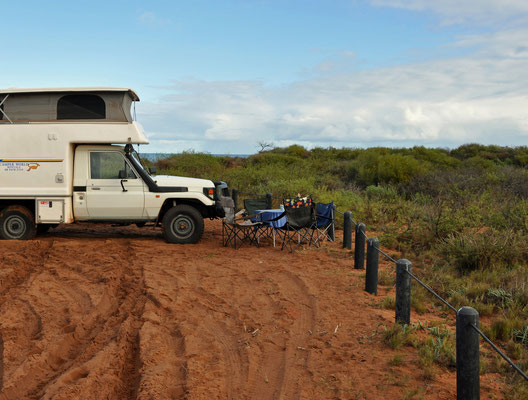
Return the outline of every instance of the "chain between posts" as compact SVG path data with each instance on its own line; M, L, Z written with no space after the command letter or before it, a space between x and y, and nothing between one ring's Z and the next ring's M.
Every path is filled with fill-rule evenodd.
M473 324L469 325L493 348L504 360L508 363L527 381L528 381L528 377L514 362L495 345L478 327Z
M377 251L383 255L391 261L395 263L396 263L396 260L394 259L378 247L374 247Z
M427 290L437 298L449 308L456 313L457 311L456 309L439 295L431 288L409 271L405 271L415 280L423 287Z
M528 382L528 377L526 373L520 369L518 365L516 364L502 351L475 325L471 324L470 326L493 348L506 362ZM457 313L457 309L439 295L430 287L422 281L411 272L407 269L404 271L419 284L423 287L439 300L451 310ZM372 247L392 262L396 263L398 261L395 260L382 250L378 247L374 246ZM362 232L366 239L368 240L366 233Z
M346 213L339 210L336 208L335 207L335 211L340 214L343 215ZM358 225L358 223L352 219L350 219L352 223L356 226Z

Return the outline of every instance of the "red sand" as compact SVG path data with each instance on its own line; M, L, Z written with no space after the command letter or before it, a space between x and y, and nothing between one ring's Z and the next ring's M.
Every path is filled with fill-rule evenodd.
M383 327L393 325L394 311L375 307L392 288L380 288L380 295L376 297L363 292L364 271L354 271L352 253L341 248L341 242L326 243L320 248L303 248L291 254L267 244L260 248L244 246L238 250L221 247L221 222L206 222L204 238L198 245L171 245L164 242L158 229L85 225L62 226L28 242L0 241L0 399L225 399L452 399L456 397L455 372L438 368L438 374L433 381L425 381L419 366L417 350L410 347L394 351L382 343ZM501 398L499 377L489 374L481 377L483 398ZM413 321L442 320L442 315L428 314L424 316L412 316ZM397 353L404 362L396 367L390 364Z

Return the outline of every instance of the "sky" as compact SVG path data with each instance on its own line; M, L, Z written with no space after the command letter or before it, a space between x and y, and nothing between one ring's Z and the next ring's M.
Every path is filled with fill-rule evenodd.
M297 143L306 147L404 147L419 146L452 148L467 143L496 144L506 146L528 145L528 0L199 0L185 1L93 0L89 2L28 0L16 2L0 0L3 38L0 44L0 88L21 88L84 86L132 87L142 100L136 105L137 117L152 142L142 152L178 152L190 150L220 154L248 154L257 152L263 143L282 147Z

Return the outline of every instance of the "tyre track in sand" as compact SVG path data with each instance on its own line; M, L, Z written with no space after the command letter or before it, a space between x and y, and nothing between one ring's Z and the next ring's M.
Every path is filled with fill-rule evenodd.
M135 252L136 262L143 266L144 276L144 294L146 301L142 318L144 322L139 332L138 341L139 370L138 381L138 387L134 398L141 399L165 398L182 399L187 397L187 365L186 340L180 328L180 315L174 311L174 304L179 296L178 277L173 273L174 266L170 258L161 260L152 257L152 249L145 246L145 242L133 242L133 247ZM169 252L171 246L164 243L157 243L156 246L167 247L163 251Z
M205 342L204 346L196 346L196 352L218 349L219 359L214 362L202 355L200 360L202 364L215 363L209 368L215 368L215 375L223 379L223 384L216 383L214 398L241 399L259 399L298 398L302 379L311 379L306 370L308 360L307 343L315 325L315 297L311 295L305 283L298 275L283 268L266 268L263 260L248 258L246 266L240 268L240 262L233 266L228 263L215 264L214 253L206 256L204 262L197 262L195 256L192 262L182 262L181 269L185 282L181 295L182 306L192 313L196 331L194 336ZM206 398L209 393L203 390L196 390L191 397ZM196 368L192 373L198 380L201 372ZM247 257L242 253L237 253L237 257Z
M63 240L59 244L51 245L39 271L35 271L31 278L25 280L25 289L18 294L14 286L9 295L27 304L40 322L42 333L32 337L34 353L20 361L12 350L17 348L16 337L5 338L5 351L13 359L4 364L4 388L0 395L1 399L36 398L52 398L63 399L87 395L97 387L99 395L116 398L128 398L137 391L138 363L137 341L145 298L143 294L143 281L141 269L130 262L131 248L128 240L101 241L97 240L80 245L76 240ZM107 366L100 367L102 359ZM94 264L94 254L98 260Z
M21 242L9 243L12 252L6 256L2 255L0 259L1 270L0 275L0 309L4 303L13 297L12 293L17 291L19 287L24 285L33 273L40 271L47 261L53 248L55 241L52 240L48 241ZM9 242L2 241L2 248Z
M18 300L18 292L23 291L33 273L37 273L43 268L53 248L54 240L49 241L43 241L25 242L21 241L11 242L0 242L2 247L8 244L12 251L0 257L1 268L0 273L0 315L4 315L6 308L13 307L13 312L24 316L26 318L19 318L19 323L14 326L5 323L5 318L0 318L0 338L1 342L0 361L0 395L3 390L5 379L4 339L9 341L10 337L22 335L23 337L36 338L42 329L42 321L31 305L27 300ZM23 356L31 352L33 346L20 346L18 352ZM24 314L24 309L30 312Z
M297 275L286 269L280 269L269 273L269 277L273 283L273 289L270 295L272 301L276 335L260 343L262 357L259 363L260 376L255 376L254 388L250 398L271 399L297 399L300 395L300 388L303 371L305 371L308 360L307 343L315 325L316 307L315 297L311 295L304 281Z
M189 347L193 349L193 354L200 354L190 365L190 376L200 379L203 365L207 365L213 370L218 378L213 388L192 387L191 394L197 398L215 398L238 399L243 398L249 377L249 360L246 343L245 318L240 315L241 300L236 291L237 285L233 283L228 292L221 290L224 280L234 278L243 282L244 287L250 286L249 281L242 271L232 269L227 265L217 266L213 259L209 260L207 255L202 262L184 262L181 267L184 279L185 291L182 291L182 304L192 305L192 317L188 318L184 323L188 330L195 330L195 334L189 341ZM215 282L211 287L210 282Z

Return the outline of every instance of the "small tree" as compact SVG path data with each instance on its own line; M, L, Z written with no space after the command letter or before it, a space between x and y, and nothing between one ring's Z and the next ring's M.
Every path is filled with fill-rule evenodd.
M258 147L260 147L259 152L260 153L264 152L264 151L273 149L274 147L274 146L273 142L261 141L258 142Z

